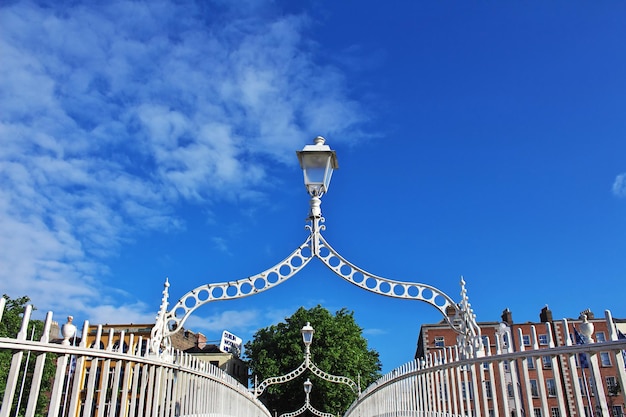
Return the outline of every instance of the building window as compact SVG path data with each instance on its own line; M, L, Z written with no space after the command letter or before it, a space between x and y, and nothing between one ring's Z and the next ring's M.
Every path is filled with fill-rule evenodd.
M617 381L615 377L614 376L610 376L605 378L607 389L608 395L617 395L619 391Z
M483 370L488 370L489 368L489 364L491 363L487 362L483 362L482 366Z
M489 409L488 412L488 417L495 417L495 413L494 409Z
M488 347L489 345L489 337L484 335L481 337L482 341L484 347Z
M513 384L512 383L508 383L507 386L507 393L509 398L513 398L514 396Z
M448 399L448 388L447 383L442 384L444 385L439 385L439 396L445 401L449 400Z
M546 334L540 334L538 338L539 340L539 344L542 345L548 345L548 335Z
M587 388L583 378L581 377L578 378L581 394L584 398L587 394Z
M527 359L527 363L528 369L535 369L535 361L533 357L528 357Z
M551 417L559 417L561 416L560 411L558 407L552 407L551 410Z
M543 356L542 358L543 368L546 369L551 369L552 367L552 361L550 356Z
M503 350L508 350L509 344L509 338L508 333L504 333L502 338L503 346L502 345Z
M606 341L606 337L604 332L603 332L600 331L595 333L596 337L596 341L599 342L604 342Z
M434 340L435 347L441 348L445 347L445 340L443 336L436 336Z
M464 383L462 383L462 398L466 399L468 394L469 396L469 400L473 399L471 388L471 386L468 386Z
M602 352L600 353L601 365L604 367L610 367L611 365L611 363L610 356L608 352Z
M541 409L539 408L534 408L534 417L542 417Z
M485 382L485 388L486 397L488 398L492 398L492 390L491 381L487 380Z
M556 387L555 380L553 379L547 379L546 382L548 396L556 396Z
M624 415L623 410L621 405L614 405L611 407L612 415L614 417L623 417Z
M531 392L531 396L534 398L538 398L539 396L538 385L537 380L531 379L530 382Z
M531 344L531 340L530 335L523 335L522 338L524 347L525 346L530 346Z

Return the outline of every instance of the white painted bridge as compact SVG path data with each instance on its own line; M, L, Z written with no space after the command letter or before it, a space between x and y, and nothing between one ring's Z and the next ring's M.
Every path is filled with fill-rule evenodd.
M0 337L0 354L11 362L0 381L2 401L0 417L46 415L50 417L97 416L143 417L150 416L273 417L249 389L219 369L194 357L175 351L169 355L158 355L150 351L150 343L122 332L109 334L108 345L103 348L97 343L87 346L89 323L84 323L80 345L52 343L48 338L53 315L48 312L41 340L28 340L31 307L24 312L20 333L15 338ZM348 417L403 416L542 417L589 416L618 417L624 401L623 393L608 386L605 381L615 381L618 387L626 386L626 375L623 352L626 348L626 340L619 339L611 315L607 311L606 318L610 334L607 342L536 349L513 351L506 340L487 341L484 357L462 358L458 348L452 348L418 362L410 362L384 376L360 393L343 416ZM571 377L582 374L590 381L588 390ZM605 360L608 353L614 379L608 379ZM589 368L581 367L580 358L583 353ZM46 361L53 372L46 376ZM533 331L532 339L537 340L537 333ZM4 298L0 304L4 311ZM556 384L543 382L556 380Z

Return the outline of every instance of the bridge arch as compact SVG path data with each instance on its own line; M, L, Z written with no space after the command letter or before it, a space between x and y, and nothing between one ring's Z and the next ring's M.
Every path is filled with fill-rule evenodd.
M186 293L168 311L168 282L166 282L160 310L151 335L151 341L154 352L170 349L170 336L180 330L187 319L196 309L210 302L235 299L251 296L268 290L284 282L302 270L313 258L317 258L339 277L364 290L388 297L421 301L430 305L437 309L452 328L458 333L457 342L463 355L469 357L482 355L482 342L480 338L480 330L467 296L465 281L461 277L461 300L457 302L451 297L434 286L417 282L397 281L370 273L350 262L335 250L322 235L325 220L321 213L321 197L327 189L330 175L326 173L324 183L308 189L311 195L309 216L306 227L310 232L308 238L287 257L275 265L257 274L242 279L201 285ZM337 166L333 151L324 144L323 138L317 137L315 146L308 145L298 154L307 152L307 147L318 148L314 152L320 152L333 157L332 164L335 169ZM450 307L456 312L452 318L448 313Z

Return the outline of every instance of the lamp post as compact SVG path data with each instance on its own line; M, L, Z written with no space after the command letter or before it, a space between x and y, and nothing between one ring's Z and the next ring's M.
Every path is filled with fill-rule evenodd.
M308 378L307 379L304 384L304 389L306 396L306 402L309 402L309 395L312 389L312 384Z
M156 355L167 356L171 350L171 335L181 330L188 317L199 307L209 302L236 299L257 294L279 285L299 272L314 258L318 259L340 278L364 290L388 297L425 302L437 309L448 323L459 335L457 343L464 357L482 356L484 352L480 335L481 331L468 299L464 280L461 276L461 299L458 303L451 297L432 285L417 282L397 281L370 273L349 261L336 251L326 240L321 233L325 228L321 210L321 197L328 191L333 172L339 167L336 154L326 143L323 137L319 136L314 139L314 144L306 146L296 153L303 171L305 187L311 198L307 229L311 232L307 239L287 257L273 266L255 275L249 275L245 278L201 285L183 295L171 308L168 301L169 293L169 284L166 280L160 309L151 333L150 350ZM449 308L454 309L455 313L452 317L448 312Z
M259 397L269 385L286 383L301 375L307 368L316 375L321 378L334 383L340 383L349 386L355 394L360 395L361 391L360 386L351 379L347 377L333 375L325 372L316 366L311 359L310 348L315 330L308 321L305 326L301 329L302 338L305 346L304 361L294 370L284 375L268 378L255 387L254 392L255 397ZM308 388L305 382L305 391ZM312 386L308 386L309 392Z
M325 145L325 139L319 136L314 139L314 145L307 145L300 151L296 151L304 176L305 187L312 198L319 198L328 191L329 186L333 171L339 168L335 151L330 149L329 145Z
M305 346L305 355L310 355L310 346L312 342L314 332L315 332L314 328L311 326L309 322L307 322L305 326L301 329L302 339L303 337L303 342Z
M303 173L305 186L310 196L310 208L308 220L311 222L310 228L311 232L314 237L311 241L311 250L313 255L319 255L319 241L318 236L320 231L325 228L319 224L324 222L321 212L321 198L328 190L334 169L338 169L339 167L335 151L331 150L329 146L325 144L325 139L318 135L314 140L314 145L305 145L302 151L296 151Z
M312 389L312 384L308 378L304 383L304 389L306 397L305 398L305 404L301 408L296 411L282 414L278 417L294 417L304 413L304 411L308 410L315 415L321 417L335 417L333 414L320 411L316 409L310 404L309 395Z

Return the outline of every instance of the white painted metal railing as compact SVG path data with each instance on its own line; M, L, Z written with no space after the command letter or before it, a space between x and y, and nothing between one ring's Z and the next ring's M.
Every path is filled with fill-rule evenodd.
M523 342L519 351L515 351L497 338L494 355L488 348L484 357L469 359L460 359L457 347L447 349L436 355L430 355L420 362L414 361L400 367L382 377L363 392L345 413L344 417L390 417L399 416L434 417L470 416L475 417L549 417L584 416L624 417L626 380L624 357L626 349L626 340L618 339L612 322L611 340L599 343L577 345L570 343L567 321L563 320L567 346L538 349L536 330L532 328L534 344L533 349L525 351ZM612 388L621 387L610 392L607 388L607 379L616 383ZM613 320L607 311L607 321ZM522 340L521 330L517 336ZM589 364L581 366L581 361ZM550 326L546 325L548 333Z
M16 338L0 338L0 353L11 352L11 364L7 374L5 387L0 410L0 417L46 415L50 417L69 416L116 416L127 417L212 416L271 417L271 413L240 383L218 368L194 357L178 352L166 358L160 358L149 351L150 343L144 343L141 337L112 332L108 336L108 346L100 349L101 327L98 328L95 342L88 347L89 323L84 324L79 346L50 343L48 336L52 321L52 313L48 313L45 322L43 335L39 341L28 340L27 333L32 309L28 306L24 314L21 329ZM50 389L44 391L40 389L44 375L44 363L52 357L56 367ZM37 409L36 404L41 397L49 399L43 411ZM0 301L0 320L4 309L4 297ZM113 339L122 341L115 346ZM29 389L23 390L25 380ZM23 398L25 392L30 394Z
M165 357L150 353L150 343L123 332L102 335L101 327L97 327L95 339L90 334L89 324L85 322L79 346L52 343L48 340L53 314L48 312L41 340L27 340L31 310L27 306L17 338L0 338L0 353L10 357L11 362L4 381L0 380L0 387L4 386L0 417L47 415L51 417L81 416L98 417L105 416L138 417L151 416L272 417L269 412L248 389L218 368L181 352ZM607 342L573 345L565 319L560 328L568 345L538 349L537 332L532 328L533 345L527 350L521 342L517 351L499 335L493 344L487 342L484 357L463 359L457 347L447 348L418 362L411 362L385 375L360 394L344 417L390 417L394 416L441 417L465 416L478 417L550 417L583 416L622 417L617 411L624 409L626 378L624 359L626 340L618 339L612 319L607 311L610 334ZM44 380L44 365L52 359L54 369L49 381ZM610 377L621 390L611 392L606 386ZM44 409L37 409L37 400L46 398ZM0 301L0 320L4 305L3 297ZM107 346L101 348L100 339L107 340ZM522 341L521 329L515 337ZM581 366L583 355L588 367ZM42 382L51 388L42 389Z

